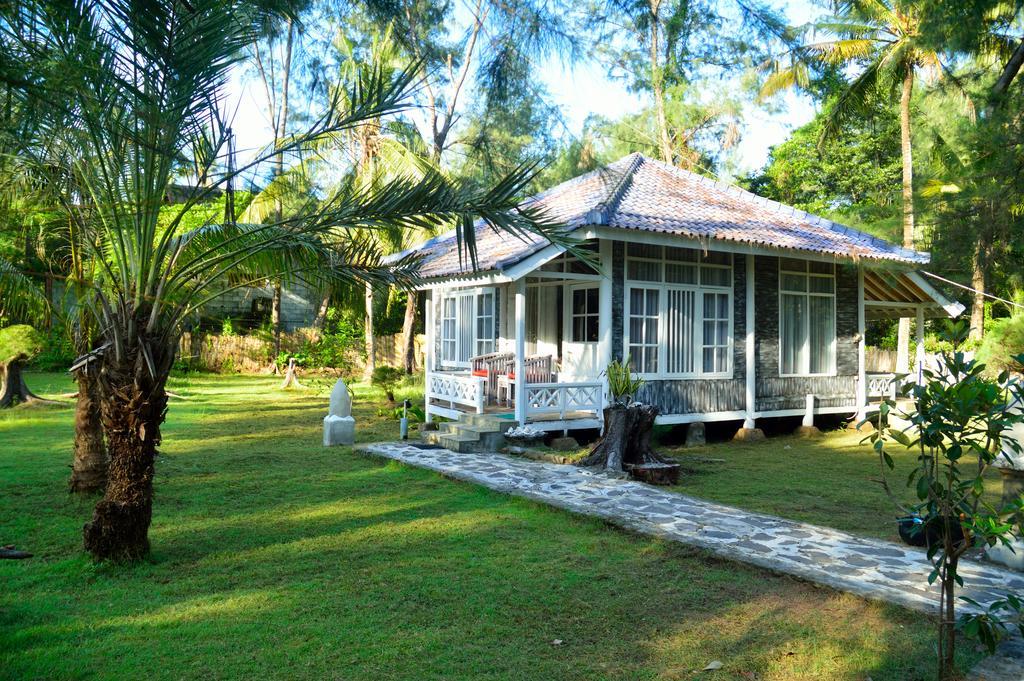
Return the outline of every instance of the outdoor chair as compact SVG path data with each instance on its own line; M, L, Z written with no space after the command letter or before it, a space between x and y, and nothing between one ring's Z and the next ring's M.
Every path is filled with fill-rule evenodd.
M527 384L540 383L548 383L554 381L554 358L550 356L532 356L524 359L524 368ZM500 404L514 404L514 391L512 387L516 379L513 364L505 374L497 376L497 399Z

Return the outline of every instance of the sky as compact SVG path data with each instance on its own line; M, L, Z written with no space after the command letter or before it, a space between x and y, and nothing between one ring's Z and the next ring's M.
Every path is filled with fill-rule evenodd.
M553 103L559 107L569 134L579 135L588 116L595 112L607 118L616 118L642 109L649 101L647 95L629 92L623 82L609 78L604 68L597 63L589 62L567 65L554 58L540 66L538 75L546 87ZM775 100L771 111L755 107L747 107L744 117L741 141L734 151L729 166L737 175L759 169L765 165L771 147L786 140L792 130L810 121L816 113L810 99L795 92L789 92ZM234 112L233 128L240 160L244 160L271 141L270 127L263 111L263 99L256 82L237 69L229 81L226 102L229 110ZM808 23L823 12L809 0L778 0L775 5L784 10L792 25Z

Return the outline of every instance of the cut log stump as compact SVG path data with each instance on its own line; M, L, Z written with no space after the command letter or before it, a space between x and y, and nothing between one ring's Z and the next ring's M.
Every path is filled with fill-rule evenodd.
M635 404L629 406L619 404L604 408L604 430L601 439L588 456L577 465L588 467L597 467L611 473L627 472L636 479L655 484L674 484L678 481L680 466L675 462L659 455L649 444L655 420L659 412L656 406Z

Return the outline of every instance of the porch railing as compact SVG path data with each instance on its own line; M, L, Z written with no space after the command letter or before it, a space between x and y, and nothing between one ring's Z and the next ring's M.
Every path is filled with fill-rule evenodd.
M531 416L556 414L562 419L575 412L593 412L596 417L600 418L602 413L604 384L600 382L576 382L572 383L526 383L526 412L528 422Z
M448 407L453 409L456 404L470 407L478 413L484 413L486 378L463 374L435 373L427 373L426 388L428 407L432 399L450 403Z
M870 373L866 375L867 381L867 397L886 398L895 399L897 395L897 374L893 373Z

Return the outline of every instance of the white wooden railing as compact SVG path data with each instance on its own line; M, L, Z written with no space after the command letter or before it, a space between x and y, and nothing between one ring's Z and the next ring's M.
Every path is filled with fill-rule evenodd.
M428 408L432 399L447 402L452 410L456 404L470 407L478 413L484 413L486 378L463 374L429 372L426 378L426 393Z
M866 375L867 381L867 397L873 397L895 399L897 395L897 375L893 373L870 373Z
M558 414L561 419L565 419L568 414L574 412L593 412L599 419L602 413L604 384L600 382L574 382L572 383L527 383L526 388L526 406L527 422L531 415L550 414Z

